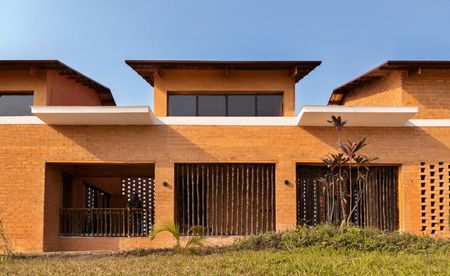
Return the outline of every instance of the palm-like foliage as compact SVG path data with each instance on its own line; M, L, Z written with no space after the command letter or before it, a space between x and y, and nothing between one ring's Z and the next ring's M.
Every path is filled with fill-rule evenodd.
M180 228L178 224L170 221L168 221L161 224L156 225L153 229L151 233L151 238L154 239L159 233L163 232L167 232L169 233L175 238L176 242L176 248L181 248L181 241L180 243L181 233Z
M186 243L186 248L203 247L203 243L205 235L204 232L204 227L200 226L193 226L188 230L188 234L190 234L192 235L188 240Z
M338 215L341 219L341 225L349 225L351 218L357 207L367 184L367 177L369 170L367 164L377 159L359 153L367 144L365 138L356 143L349 141L346 143L341 143L341 134L342 128L346 125L346 121L339 116L332 116L330 120L326 120L336 128L337 134L338 153L331 153L321 159L323 164L327 167L328 171L324 177L317 179L323 188L323 193L327 195L326 199L327 223L331 223L334 217L333 213L335 209L334 198L338 196L340 209ZM355 185L352 174L355 169L357 173Z
M336 130L337 134L337 138L338 148L339 150L339 145L341 141L341 136L342 128L346 125L347 121L343 120L342 119L340 116L333 116L332 115L331 120L327 120L327 122L334 126Z
M333 116L332 115L331 120L327 120L327 122L340 129L344 127L347 122L348 121L342 120L341 116Z
M356 143L351 143L353 142L349 141L345 144L341 143L339 145L340 150L342 151L349 160L351 162L355 157L360 150L364 148L367 144L365 143L366 139L367 138L363 138L363 139Z
M151 234L151 238L154 239L159 233L166 232L170 233L174 237L176 241L175 249L182 249L181 242L182 233L178 224L172 221L168 221L161 224L155 226ZM191 249L197 247L202 247L205 236L204 233L204 228L201 226L193 226L187 230L188 234L191 235L185 244L185 248Z

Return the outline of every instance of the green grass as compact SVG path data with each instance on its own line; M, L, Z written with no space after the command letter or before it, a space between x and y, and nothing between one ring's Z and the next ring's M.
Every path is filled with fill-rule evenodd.
M248 250L223 252L204 255L197 255L177 253L154 253L148 252L142 256L133 254L108 256L48 257L22 258L0 261L0 274L62 274L67 275L90 274L153 274L157 275L204 274L237 274L270 275L293 274L354 275L394 275L450 275L450 254L441 252L413 254L409 253L382 252L378 251L366 252L356 250L309 247L290 250L284 250L276 251L270 250L252 251Z
M251 236L227 247L217 248L210 247L198 248L193 253L193 249L161 250L137 250L118 253L111 255L103 254L79 255L75 256L67 255L25 257L14 255L0 257L0 274L62 274L66 275L103 274L136 274L174 275L185 274L219 275L228 274L273 275L293 274L352 275L450 275L450 239L438 239L402 233L386 233L373 229L363 229L352 227L341 229L327 225L313 228L300 227L295 230L282 232L272 232Z

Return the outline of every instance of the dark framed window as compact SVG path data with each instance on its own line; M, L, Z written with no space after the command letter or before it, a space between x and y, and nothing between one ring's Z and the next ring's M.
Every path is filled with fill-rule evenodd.
M256 98L256 108L257 116L280 116L282 113L282 96L280 95L257 95Z
M197 116L197 99L196 95L170 95L168 99L168 112L169 116Z
M198 95L198 116L226 116L227 110L226 96L222 95Z
M256 99L255 95L229 95L228 98L228 116L256 116Z
M34 105L33 104L33 94L21 94L1 93L0 91L0 116L28 116L32 115L30 106Z
M250 94L216 95L199 94L195 95L168 95L168 116L283 116L283 98L282 94Z

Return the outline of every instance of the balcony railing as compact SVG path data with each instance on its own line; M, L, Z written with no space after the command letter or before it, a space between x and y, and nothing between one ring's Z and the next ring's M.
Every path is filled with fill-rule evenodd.
M145 209L111 208L64 208L60 210L60 235L63 236L100 237L140 237L148 235L148 229Z

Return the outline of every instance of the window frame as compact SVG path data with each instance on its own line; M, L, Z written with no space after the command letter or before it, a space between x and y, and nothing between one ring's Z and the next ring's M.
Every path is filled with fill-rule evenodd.
M193 117L224 117L222 116L199 116L199 96L225 96L225 117L280 117L284 116L284 92L273 92L256 92L252 93L238 92L234 93L226 92L212 93L204 92L191 92L193 93L185 92L169 92L167 95L166 108L166 112L167 116L174 117L182 117L185 115L171 115L169 112L170 100L170 96L195 96L195 105L196 115ZM241 116L229 115L229 96L254 96L254 105L255 115L249 116ZM258 96L281 96L281 110L280 115L266 116L262 116L258 115Z
M34 91L4 91L0 90L0 99L4 96L31 96L32 100L31 103L33 106L34 102L34 95L35 97ZM28 115L1 115L1 110L0 113L0 117L17 117L32 116L31 110L27 110ZM27 107L30 108L30 106Z

